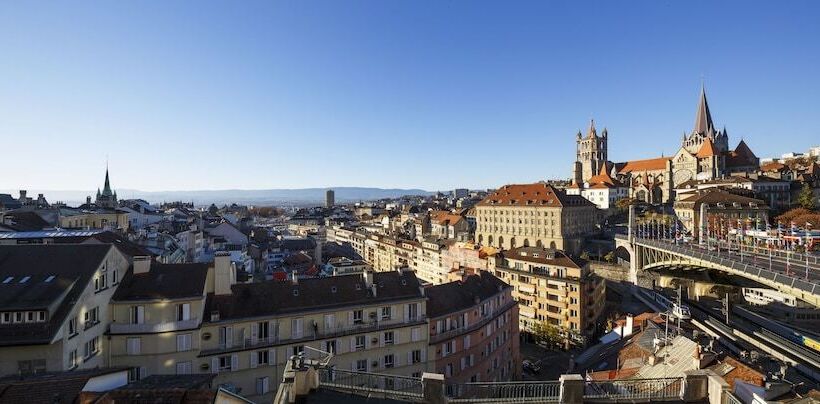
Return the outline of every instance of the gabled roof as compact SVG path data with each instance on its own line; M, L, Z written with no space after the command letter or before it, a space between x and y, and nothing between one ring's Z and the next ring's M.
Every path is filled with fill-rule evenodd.
M292 282L272 281L231 285L232 293L228 295L208 295L204 313L218 311L221 320L238 319L250 317L265 316L336 307L369 305L381 302L422 298L420 284L413 271L373 272L373 283L378 286L376 296L367 288L362 276L350 275L319 278L311 278L299 279L295 286Z
M726 160L726 165L729 167L734 167L754 165L758 165L758 158L751 150L743 140L741 140L735 150L727 153Z
M49 343L70 310L73 303L84 290L112 247L107 245L66 244L37 245L0 245L0 311L35 310L53 309L46 322L6 325L0 325L0 346L5 345Z
M650 171L665 170L667 162L672 159L669 157L662 157L660 158L628 161L628 162L616 164L616 167L619 173L626 173L640 171Z
M500 188L483 199L478 205L485 206L545 206L554 207L577 206L595 206L591 202L579 195L568 195L562 190L557 189L551 185L544 182L530 184L516 184L506 185Z
M619 187L623 186L619 181L611 177L607 168L608 163L601 166L600 173L592 177L587 181L590 185L591 188L608 188Z
M129 270L120 283L111 301L169 300L187 298L198 298L204 295L209 264L201 263L165 264L156 262L152 262L148 273L133 274L133 270Z
M696 154L696 157L700 158L704 158L711 157L717 155L714 145L710 138L706 138L701 147Z
M428 316L433 318L458 312L467 309L476 305L476 298L482 301L490 298L510 287L507 283L486 271L478 271L478 275L472 275L461 281L456 281L429 287L425 289L425 293L428 298L427 311Z
M543 264L576 268L581 268L586 265L587 261L580 258L569 255L559 250L550 249L538 247L520 247L502 251L498 253L503 258Z

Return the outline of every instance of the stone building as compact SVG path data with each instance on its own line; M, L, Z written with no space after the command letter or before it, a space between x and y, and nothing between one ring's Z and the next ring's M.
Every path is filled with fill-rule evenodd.
M583 237L595 231L600 212L594 204L579 195L569 195L564 191L546 183L505 185L489 195L476 206L476 240L478 244L506 249L531 246L555 248L575 252L580 251Z

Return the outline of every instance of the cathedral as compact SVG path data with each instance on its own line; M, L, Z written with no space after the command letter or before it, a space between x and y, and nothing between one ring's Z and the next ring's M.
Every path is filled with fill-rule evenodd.
M102 191L98 188L95 201L95 205L101 208L114 209L118 207L117 195L115 191L112 191L110 186L108 169L106 168L105 180L103 189Z
M725 128L719 130L715 128L707 100L705 89L701 88L693 130L688 135L684 133L680 148L674 156L614 163L608 161L607 148L608 134L605 128L599 136L592 121L586 137L579 131L576 137L577 149L572 178L574 187L581 187L602 170L607 170L611 176L629 187L629 196L650 203L666 203L674 201L674 189L689 181L705 181L740 173L749 173L758 169L759 160L742 139L734 150L729 149L728 133Z

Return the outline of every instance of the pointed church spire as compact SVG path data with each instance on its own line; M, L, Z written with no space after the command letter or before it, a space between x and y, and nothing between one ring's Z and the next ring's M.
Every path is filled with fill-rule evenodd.
M588 133L588 137L591 138L598 136L594 125L594 121L592 118L590 121L590 125Z
M693 132L696 133L701 133L705 134L714 129L712 120L707 101L705 91L705 86L702 85Z
M103 192L102 190L103 195L111 195L111 190L110 185L108 168L106 168L105 180L104 185Z

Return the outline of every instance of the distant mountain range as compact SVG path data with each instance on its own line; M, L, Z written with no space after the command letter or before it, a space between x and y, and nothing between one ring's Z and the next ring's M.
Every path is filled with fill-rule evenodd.
M258 190L205 190L183 191L145 191L125 189L116 189L119 199L144 199L151 203L157 203L176 201L192 202L196 205L209 205L213 203L219 205L232 203L261 205L272 204L314 205L324 203L326 189L333 189L335 193L335 201L340 203L375 200L385 198L394 198L406 195L429 195L433 193L419 189L389 189L366 187L338 187L333 188L272 189ZM38 193L43 193L46 199L50 202L62 201L71 206L84 203L87 195L95 196L96 191L50 191L28 190L28 196L36 198ZM0 193L8 193L16 198L19 194L17 190L2 190Z

